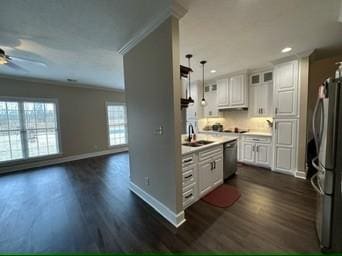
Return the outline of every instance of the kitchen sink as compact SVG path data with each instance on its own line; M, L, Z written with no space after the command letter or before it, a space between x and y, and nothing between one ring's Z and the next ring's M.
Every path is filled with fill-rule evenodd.
M205 145L213 143L213 141L201 140L200 141L196 141L196 143L203 145Z
M213 143L213 141L199 140L201 141L191 142L190 142L182 144L183 146L198 147L209 144Z
M189 143L185 143L181 144L184 146L197 147L203 146L203 144L200 144L196 142L187 142Z

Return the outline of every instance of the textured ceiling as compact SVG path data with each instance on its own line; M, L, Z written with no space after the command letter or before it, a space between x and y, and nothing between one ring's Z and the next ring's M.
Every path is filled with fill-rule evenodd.
M122 56L116 52L136 33L155 18L157 14L164 10L170 2L165 0L29 0L1 0L0 31L0 48L4 49L8 55L23 57L45 62L47 66L46 68L36 65L19 64L28 72L18 72L4 65L0 65L0 74L20 76L51 80L66 81L67 78L76 79L82 84L121 89L124 89Z
M210 79L216 76L245 69L258 68L262 66L269 65L271 61L284 57L290 54L298 53L316 48L328 48L342 44L342 23L337 22L341 7L341 0L335 0L217 0L213 1L201 0L189 0L185 2L189 9L187 13L180 22L180 41L181 57L183 64L187 63L184 57L185 54L190 53L194 55L193 61L194 79L201 79L201 71L200 60L205 59L209 62L206 66L206 78ZM288 54L281 53L281 49L287 46L293 47L293 51ZM211 68L218 71L214 74L210 73Z
M171 0L27 0L1 0L0 31L0 46L10 55L38 60L47 63L47 68L36 65L20 64L28 72L17 72L3 65L0 68L0 74L51 80L64 81L68 78L77 79L80 84L121 89L124 89L122 56L116 52L130 39L169 6ZM193 0L182 0L189 10L180 22L180 46L182 63L186 65L185 53L193 53L194 79L201 79L199 60L207 59L206 78L212 78L223 74L266 65L271 61L284 57L280 50L286 46L290 46L294 49L290 54L296 53L315 48L328 48L342 45L342 23L337 22L341 10L341 0ZM211 69L217 70L217 74L210 74Z

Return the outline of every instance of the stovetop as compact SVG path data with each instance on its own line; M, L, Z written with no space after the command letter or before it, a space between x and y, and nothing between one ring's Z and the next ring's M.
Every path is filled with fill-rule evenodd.
M225 130L222 132L229 133L245 133L249 131L247 130L240 130L240 129L236 131L234 130Z

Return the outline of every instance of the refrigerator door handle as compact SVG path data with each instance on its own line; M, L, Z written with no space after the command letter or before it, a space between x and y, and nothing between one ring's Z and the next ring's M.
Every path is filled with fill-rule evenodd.
M321 195L324 195L324 193L321 188L320 188L318 184L316 186L315 179L317 179L318 175L318 173L314 174L311 178L311 180L310 180L313 187L316 191L317 192Z
M314 109L312 121L312 125L313 135L316 147L316 151L318 155L319 151L320 143L320 138L322 131L317 131L316 126L316 121L317 115L319 112L319 107L321 106L322 100L323 99L317 98L316 104ZM321 130L322 126L320 123L320 128ZM322 115L321 118L322 120Z

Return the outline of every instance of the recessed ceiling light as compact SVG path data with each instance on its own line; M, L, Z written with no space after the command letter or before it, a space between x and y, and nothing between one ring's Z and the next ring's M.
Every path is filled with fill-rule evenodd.
M216 70L212 70L209 72L213 73L216 73Z
M291 47L286 47L282 49L281 52L284 53L290 52L292 49Z

